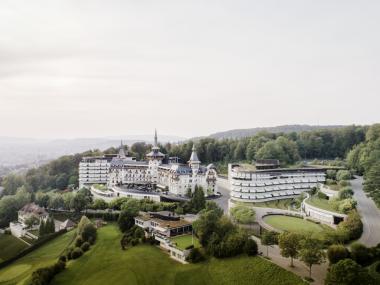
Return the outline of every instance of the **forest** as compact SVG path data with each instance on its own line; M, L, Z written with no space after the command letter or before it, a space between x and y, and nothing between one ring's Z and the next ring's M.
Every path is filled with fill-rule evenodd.
M351 126L335 129L324 129L294 133L277 133L259 132L255 136L238 139L225 139L203 138L194 141L190 140L179 144L168 144L160 145L161 151L171 157L178 156L182 162L186 163L190 156L193 143L195 143L198 155L203 164L215 163L220 173L226 173L227 164L231 162L251 162L256 159L279 159L283 167L290 166L308 160L334 160L344 164L357 173L365 175L365 188L379 205L380 201L379 187L380 183L380 124L375 124L371 126ZM117 149L112 147L104 151L92 150L79 154L64 156L52 161L45 165L38 168L31 169L24 175L11 174L2 178L1 184L4 188L3 195L14 195L19 188L23 187L27 192L34 193L38 191L63 190L78 187L78 165L83 156L92 156L113 153L117 153ZM152 146L143 142L137 142L130 147L124 146L129 154L139 159L143 159Z

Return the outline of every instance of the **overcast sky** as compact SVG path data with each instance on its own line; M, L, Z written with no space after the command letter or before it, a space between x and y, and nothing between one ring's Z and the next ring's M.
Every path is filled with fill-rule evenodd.
M380 1L316 0L282 1L205 1L161 1L91 0L35 1L1 0L0 5L0 136L69 138L152 133L155 127L162 133L187 137L203 135L222 130L291 124L368 124L380 121Z

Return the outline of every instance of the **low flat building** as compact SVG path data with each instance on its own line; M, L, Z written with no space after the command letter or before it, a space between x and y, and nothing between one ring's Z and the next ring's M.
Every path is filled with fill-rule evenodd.
M157 235L166 237L170 237L187 233L192 232L192 223L188 221L183 219L179 216L174 213L166 211L156 212L140 213L140 215L135 218L135 224L140 227L144 229L148 233L153 236Z

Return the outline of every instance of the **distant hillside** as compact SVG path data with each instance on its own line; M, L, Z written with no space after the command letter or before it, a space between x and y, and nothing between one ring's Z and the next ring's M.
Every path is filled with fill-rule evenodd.
M283 126L269 127L262 127L246 129L236 129L212 134L208 137L219 139L230 138L240 138L253 136L259 132L266 131L272 133L285 133L309 131L320 129L333 129L345 127L346 126L340 125L314 126L315 125L281 125Z
M42 139L16 138L6 137L0 137L0 175L1 173L1 167L9 167L20 166L24 167L37 166L48 161L59 157L63 155L67 155L86 151L92 149L98 149L103 150L113 146L117 148L120 144L120 140L123 139L123 143L127 145L131 145L136 142L143 141L149 143L153 143L153 135L124 135L126 136L114 137L92 138L62 139L54 139L56 140ZM184 138L173 136L159 134L158 138L160 143L173 142L178 142L184 140Z

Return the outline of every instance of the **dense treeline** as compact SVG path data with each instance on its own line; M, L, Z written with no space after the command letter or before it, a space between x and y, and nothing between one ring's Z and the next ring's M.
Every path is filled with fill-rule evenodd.
M360 174L364 174L365 181L364 190L367 191L377 204L380 208L380 124L373 124L368 130L364 141L357 145L351 150L347 156L347 162L349 167L355 170Z
M203 163L215 163L222 166L222 172L226 171L225 165L230 162L245 161L251 161L255 159L278 159L285 165L292 164L301 159L311 159L320 158L326 159L343 158L356 145L367 144L366 135L367 127L355 126L349 126L344 128L296 133L278 134L261 132L250 138L217 140L212 138L205 138L196 142L198 156ZM78 186L78 166L83 156L91 156L114 153L118 150L112 147L102 152L98 150L84 152L80 154L64 156L38 168L31 169L23 176L11 174L5 177L2 182L4 189L4 195L14 195L19 187L24 186L28 192L47 191L54 189L62 190ZM171 156L178 156L184 163L190 158L193 141L188 141L180 144L169 144L161 145L161 151ZM143 159L146 153L150 151L151 145L143 142L139 142L132 145L128 150L130 155L134 156L138 159Z
M230 139L218 140L210 138L205 138L196 142L197 151L200 159L203 163L227 162L240 161L251 161L255 159L278 159L284 164L291 164L300 159L332 159L339 158L343 159L352 147L364 141L367 127L355 126L347 126L349 127L327 130L318 130L307 132L285 134L281 133L273 134L274 133L261 132L252 137L239 139ZM190 141L185 143L177 145L166 144L161 149L171 156L179 156L183 161L187 161L190 156L193 142Z

